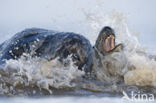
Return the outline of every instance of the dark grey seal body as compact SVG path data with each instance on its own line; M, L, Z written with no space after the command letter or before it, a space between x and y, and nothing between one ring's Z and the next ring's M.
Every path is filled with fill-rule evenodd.
M47 60L51 60L57 58L55 57L59 57L61 61L66 58L70 55L72 56L72 59L78 67L80 69L82 69L84 66L84 70L87 72L90 71L92 64L92 53L93 49L89 41L83 36L75 33L67 32L57 32L50 30L41 29L37 28L30 28L32 29L27 29L23 31L18 33L10 39L11 40L6 41L0 45L0 51L1 55L0 60L1 63L5 63L5 60L13 59L17 59L21 57L24 54L22 53L31 54L31 56L35 56L47 59Z
M83 36L79 34L68 32L58 32L50 30L35 28L27 29L23 31L18 33L9 40L6 41L0 45L0 55L1 53L0 60L0 64L5 63L5 60L13 59L17 59L21 57L24 53L29 54L33 57L35 56L43 58L49 60L49 61L58 57L59 57L61 62L70 55L72 56L72 59L81 71L84 67L85 72L90 72L94 66L95 65L95 61L99 60L97 68L98 67L104 67L101 63L103 56L106 56L115 52L117 52L123 49L123 45L121 44L115 45L115 34L113 29L109 27L104 27L99 34L95 44L96 45L92 47L89 41ZM95 58L95 60L92 59Z

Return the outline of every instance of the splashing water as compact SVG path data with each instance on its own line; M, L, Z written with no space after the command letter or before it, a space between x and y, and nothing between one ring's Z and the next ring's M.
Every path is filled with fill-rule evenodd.
M68 65L60 63L57 58L51 61L44 60L40 58L33 58L29 55L26 54L17 60L8 60L5 65L0 68L1 79L0 88L0 94L5 95L15 95L16 93L20 93L25 95L29 95L28 91L34 94L38 91L43 92L42 89L48 91L51 95L53 88L60 89L65 89L69 88L76 89L83 89L92 91L97 92L122 92L128 86L121 86L121 84L131 85L146 86L152 86L156 87L156 61L147 55L145 50L139 43L136 36L131 34L126 23L126 18L120 14L115 12L109 15L103 15L103 13L94 14L92 13L87 13L84 11L86 18L86 23L88 24L88 28L90 28L89 35L85 35L91 42L94 45L98 33L103 26L110 26L115 29L116 37L116 44L120 43L124 43L124 50L120 52L114 53L110 55L104 56L101 55L101 59L100 61L95 58L95 65L93 71L96 76L95 80L93 80L82 78L86 74L82 71L78 70L76 66L74 66L72 61L70 57L65 60ZM33 92L31 88L36 88L40 88ZM101 67L97 64L101 61ZM27 91L28 94L23 94Z
M132 34L131 33L128 28L128 26L126 23L126 18L121 14L116 12L112 12L114 13L110 15L103 15L103 13L89 14L87 14L89 22L90 22L92 30L91 32L95 34L98 34L98 32L103 26L107 26L107 25L113 28L114 28L116 35L116 43L123 43L124 45L124 51L119 53L115 53L111 55L107 56L102 59L103 61L103 68L99 69L96 68L100 80L108 80L106 79L108 76L110 72L111 77L115 76L114 77L113 81L119 77L117 76L123 76L124 78L125 84L129 85L148 86L155 86L156 80L156 61L153 59L151 59L155 57L150 58L149 54L145 53L147 52L144 47L140 45L136 36ZM106 67L106 64L109 63L111 67ZM108 81L111 81L110 77Z
M68 62L68 66L65 66L59 62L58 58L55 59L50 61L44 60L40 58L33 58L29 55L26 55L26 54L17 60L8 60L6 63L5 67L1 69L1 73L3 72L3 74L1 74L1 82L2 82L1 85L5 85L0 87L2 88L1 89L1 90L5 90L2 87L7 87L10 83L11 88L15 88L19 86L18 85L31 87L36 86L41 89L45 89L49 91L49 93L53 93L52 92L49 88L50 87L59 88L59 89L67 87L75 87L74 79L82 77L84 74L84 72L79 70L78 69L78 68L74 66L70 56L66 59L64 60L67 64ZM9 90L6 92L10 92ZM7 91L3 91L1 92L5 92ZM5 84L2 84L3 83Z

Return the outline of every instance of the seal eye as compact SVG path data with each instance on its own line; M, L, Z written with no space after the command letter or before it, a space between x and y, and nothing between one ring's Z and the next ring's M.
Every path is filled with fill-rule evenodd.
M78 56L79 55L73 54L73 58L77 60L80 60Z

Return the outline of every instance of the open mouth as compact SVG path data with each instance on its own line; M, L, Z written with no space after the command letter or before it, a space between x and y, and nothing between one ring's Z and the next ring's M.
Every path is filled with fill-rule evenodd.
M114 49L115 47L115 39L114 35L110 35L105 39L104 44L104 48L106 52L108 52Z

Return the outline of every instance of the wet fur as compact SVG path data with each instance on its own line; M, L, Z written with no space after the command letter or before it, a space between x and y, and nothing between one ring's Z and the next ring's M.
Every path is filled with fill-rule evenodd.
M23 31L18 33L9 40L4 43L3 44L1 47L1 52L2 56L0 57L0 61L4 60L5 58L6 60L13 59L18 59L23 53L27 53L33 55L31 56L35 56L47 59L47 60L51 60L56 58L57 57L61 58L60 59L61 62L62 60L62 59L66 58L70 55L72 55L73 60L80 70L81 69L84 67L85 71L90 71L92 58L92 52L93 50L91 45L89 41L83 36L75 33L65 32L57 32L50 30L41 29L35 28L31 28L33 29L27 29Z
M95 64L94 63L93 57L94 57L99 60L99 67L100 65L101 57L117 52L123 49L123 45L121 44L117 45L114 49L108 52L107 53L104 49L104 40L110 35L115 35L114 30L109 27L104 27L99 34L98 39L97 37L96 43L94 47L92 47L89 41L83 36L75 33L67 32L57 32L50 30L35 28L27 29L23 31L18 33L10 39L11 40L6 41L0 45L0 52L2 56L0 57L0 61L2 64L4 59L8 60L11 59L18 59L23 53L27 53L31 55L31 56L35 56L43 58L49 60L56 59L54 58L59 57L61 61L66 58L70 55L72 55L73 60L81 71L83 67L84 68L86 72L90 72Z

